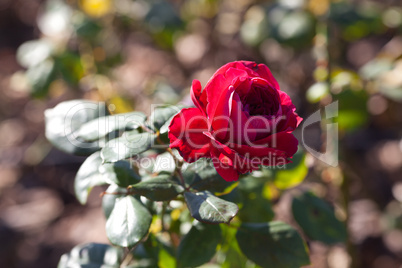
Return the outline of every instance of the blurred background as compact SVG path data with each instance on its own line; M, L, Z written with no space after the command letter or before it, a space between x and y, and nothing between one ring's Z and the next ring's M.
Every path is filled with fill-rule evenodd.
M402 2L395 0L371 1L289 0L268 1L246 0L0 0L0 267L43 268L56 266L61 255L79 243L90 242L108 243L104 230L105 220L100 207L102 189L94 189L87 206L81 206L74 197L73 182L76 172L85 158L68 155L52 148L44 136L44 110L66 100L81 98L103 101L114 105L113 113L127 112L134 109L150 114L150 104L183 102L191 106L189 91L192 79L199 79L204 86L216 69L229 61L251 60L268 65L284 91L290 95L300 115L304 118L335 100L339 100L339 166L331 168L307 154L302 187L308 187L334 205L339 217L348 220L349 238L347 245L329 246L309 240L312 267L322 268L355 267L402 268L402 6ZM316 124L307 130L309 147L325 149L321 126ZM279 200L274 200L276 216L291 222L289 199L284 193Z

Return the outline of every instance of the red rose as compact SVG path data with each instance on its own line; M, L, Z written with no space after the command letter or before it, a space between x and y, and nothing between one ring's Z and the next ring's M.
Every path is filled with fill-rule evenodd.
M238 179L240 173L245 173L258 169L261 164L271 166L287 163L297 150L298 141L291 132L297 127L302 120L295 112L295 108L289 96L280 90L277 82L266 65L243 61L238 61L226 64L217 71L208 82L203 91L199 80L193 80L191 96L196 108L182 109L173 119L169 127L170 148L177 149L184 160L191 163L202 157L212 158L216 170L226 181L233 181Z

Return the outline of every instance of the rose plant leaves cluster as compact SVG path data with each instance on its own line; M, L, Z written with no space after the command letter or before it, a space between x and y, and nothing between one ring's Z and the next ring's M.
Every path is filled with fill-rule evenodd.
M102 196L102 205L106 219L106 235L114 246L92 243L78 246L60 259L59 267L185 267L198 267L210 261L224 267L243 267L251 261L260 267L300 267L309 263L307 246L297 231L288 224L273 220L272 200L279 197L270 194L274 188L277 193L300 184L307 172L302 151L298 149L298 142L292 133L302 120L297 114L289 96L282 91L267 66L253 62L239 61L226 64L217 71L202 90L199 80L192 83L191 95L195 108L165 105L156 107L149 117L140 112L109 115L105 104L84 100L77 100L64 102L46 111L46 136L51 143L64 152L88 157L79 169L74 182L75 195L81 204L85 204L93 187L108 184ZM336 218L330 206L309 192L294 199L292 208L297 222L309 238L327 243L338 243L345 239L345 226ZM166 159L174 168L159 169L156 159ZM312 231L312 227L321 228L319 232ZM283 169L274 169L278 164Z

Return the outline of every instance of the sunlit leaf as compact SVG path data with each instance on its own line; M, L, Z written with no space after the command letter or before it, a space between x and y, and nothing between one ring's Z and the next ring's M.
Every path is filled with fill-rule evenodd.
M190 184L190 187L199 191L207 190L213 192L222 192L229 187L235 183L226 181L219 175L211 162L204 159L201 159L193 163L189 164L183 173L186 183Z
M294 187L300 184L305 178L308 172L308 168L305 163L305 155L302 149L299 149L297 153L293 156L292 161L293 163L286 164L284 169L278 169L275 173L274 181L274 185L279 189L283 190Z
M124 254L123 249L104 244L92 243L87 244L79 245L71 250L69 254L64 254L61 258L57 268L70 268L74 267L91 268L119 268Z
M377 79L383 74L388 71L392 69L392 60L387 58L381 58L379 59L374 59L370 61L361 67L359 71L361 75L364 79Z
M172 255L166 250L162 247L161 247L159 251L158 259L159 259L158 263L158 267L163 268L175 268L177 267L176 262L176 258Z
M55 107L45 111L46 127L46 137L55 147L67 153L82 155L90 155L100 149L99 142L85 142L77 139L75 133L83 124L100 116L104 116L108 113L104 103L100 103L86 100L74 100L60 103Z
M55 68L54 61L50 59L42 62L34 66L32 66L27 70L26 75L27 80L30 85L32 89L31 94L35 97L43 97L47 95L49 88L50 84L54 81L55 77Z
M176 196L184 191L184 188L178 184L177 180L173 179L170 174L160 174L160 175L150 178L139 183L135 184L130 187L131 188L130 192L144 196L154 201L165 201L170 200L176 197Z
M73 16L73 10L65 1L61 0L54 0L50 1L46 1L42 7L41 6L41 11L38 17L38 26L40 30L44 35L57 38L64 38L68 36L71 32L71 20Z
M43 62L48 59L52 52L53 48L52 43L44 39L35 40L29 41L24 43L18 48L16 56L19 64L24 67L27 68L35 66Z
M79 129L76 134L78 138L88 142L97 140L113 132L123 130L131 130L136 128L143 124L146 120L146 116L142 113L138 112L133 112L131 113L119 114L102 117L97 118L86 123L82 125Z
M190 211L192 217L202 222L215 224L220 223L229 223L232 219L238 212L238 206L234 203L226 201L217 197L213 195L207 191L195 193L185 192L184 194L187 205Z
M293 47L298 48L311 44L312 40L315 35L315 21L313 16L309 13L305 11L300 10L290 11L285 10L285 11L276 8L278 13L282 12L282 17L276 16L276 18L282 18L277 22L273 23L274 27L273 36L280 42ZM272 10L269 14L273 14L276 11Z
M345 90L335 96L339 102L339 110L337 119L338 125L341 130L351 131L363 126L367 123L368 119L368 115L366 103L367 103L368 97L366 92L362 90Z
M99 172L98 168L102 165L102 160L99 152L95 152L95 153L88 157L81 166L77 173L75 178L74 185L75 194L77 198L81 204L85 204L88 196L93 187L99 185L105 184L107 182L104 178Z
M296 230L289 225L282 222L270 222L268 223L252 223L242 224L238 230L236 237L241 251L252 261L264 268L298 268L309 263L309 258L306 245Z
M111 184L115 184L121 187L126 187L132 184L139 182L141 178L137 173L133 170L130 162L125 160L121 160L113 163L105 163L99 166L99 173L103 175L104 180Z
M150 133L146 132L144 133L134 133L128 134L116 139L110 140L102 150L101 155L102 159L106 162L115 162L119 160L126 159L144 152L150 149L157 135Z
M268 37L269 31L268 23L265 10L259 5L255 5L248 10L245 15L245 19L240 29L240 36L245 43L251 46L255 46L259 44Z
M319 82L314 84L308 89L306 93L306 97L309 102L314 103L319 102L321 99L329 94L329 88L328 84L323 82Z
M194 224L190 230L183 238L181 241L177 251L177 257L178 267L197 267L207 262L215 255L216 249L221 239L221 230L219 225L212 225L204 224L197 222L199 223Z
M250 260L242 253L236 241L236 235L237 229L232 227L228 225L220 225L222 232L223 237L221 247L217 254L218 254L217 258L222 257L218 255L222 254L224 256L224 260L221 264L221 268L245 268L243 267L252 268L257 268L249 264Z
M160 130L162 126L166 125L166 123L168 127L169 121L170 120L171 120L173 116L181 110L182 106L172 106L169 105L165 106L160 106L154 107L154 110L153 110L149 119L149 124L152 128L156 130ZM166 132L167 131L167 127L165 126L163 130Z
M347 235L345 224L338 220L335 216L333 208L323 200L313 195L312 193L307 192L302 195L293 199L292 208L293 215L296 221L307 235L309 237L313 240L317 240L327 244L332 244L346 241Z
M265 181L263 178L257 178L250 176L241 179L239 185L237 189L241 199L239 200L242 204L241 208L238 215L242 222L265 222L270 221L274 218L274 214L271 201L263 197L263 192Z
M111 243L123 247L132 247L142 240L147 234L153 217L140 201L131 196L126 196L117 199L113 209L106 223L106 233Z
M110 215L113 209L117 199L123 197L127 194L127 189L122 187L118 186L114 184L109 186L103 195L102 200L102 208L105 215L106 219L109 218Z

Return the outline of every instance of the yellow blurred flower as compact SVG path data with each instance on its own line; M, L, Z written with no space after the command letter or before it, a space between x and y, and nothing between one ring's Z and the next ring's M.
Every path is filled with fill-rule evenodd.
M90 16L95 17L99 17L103 16L107 14L111 11L112 7L112 0L80 0L80 5L83 11Z
M327 12L329 8L330 2L329 0L310 0L308 3L308 7L309 9L314 15L319 16L323 15Z

